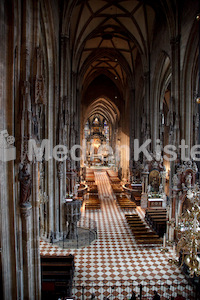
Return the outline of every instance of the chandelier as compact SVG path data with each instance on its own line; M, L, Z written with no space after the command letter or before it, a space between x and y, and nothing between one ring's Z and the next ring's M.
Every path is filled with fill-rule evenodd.
M195 185L193 189L189 189L187 192L187 197L190 201L191 207L186 210L177 220L175 228L176 232L177 244L177 251L180 255L180 267L185 263L188 267L190 277L199 276L200 274L200 257L198 256L198 252L200 248L200 193L199 186Z

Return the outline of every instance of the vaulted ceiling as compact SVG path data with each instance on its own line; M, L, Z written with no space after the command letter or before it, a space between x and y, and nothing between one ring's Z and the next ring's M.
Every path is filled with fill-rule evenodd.
M85 114L85 116L83 124L85 124L87 120L88 119L92 116L99 114L109 122L109 123L114 124L120 119L120 113L116 105L107 99L103 98L99 98L93 102L88 108Z
M149 50L151 46L151 42L154 28L155 17L155 13L154 9L143 1L133 0L78 0L73 10L71 17L70 30L71 44L71 48L73 55L73 69L82 75L82 82L90 82L100 74L104 74L114 81L118 78L118 82L114 82L122 89L126 83L127 77L133 76L134 72L134 64L138 54L144 59L143 64L147 63Z

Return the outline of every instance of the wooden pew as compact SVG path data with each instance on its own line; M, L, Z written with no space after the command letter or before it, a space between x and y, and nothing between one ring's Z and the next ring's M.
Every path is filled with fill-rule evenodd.
M89 200L86 201L85 205L85 209L93 209L91 210L101 209L101 203L99 199L98 195L89 195Z
M157 234L153 231L149 229L146 225L140 218L137 214L132 214L134 215L125 215L126 217L127 223L128 223L131 230L137 243L139 244L148 245L157 244L155 245L162 244L162 238L161 240L158 234Z
M57 299L66 296L70 297L72 290L72 285L74 273L74 255L69 255L67 256L41 256L41 269L42 291L42 299Z
M91 184L89 187L89 194L92 194L90 193L94 194L93 193L96 194L98 193L98 189L96 184Z
M119 184L111 184L111 186L113 190L113 191L115 194L119 194L123 192L123 189L121 185Z
M121 195L118 195L117 198L117 203L119 204L120 208L125 209L136 209L136 204L126 197L126 195L125 195L121 197Z
M145 219L152 228L156 231L159 236L163 236L166 231L167 216L167 212L166 209L148 209L146 210Z

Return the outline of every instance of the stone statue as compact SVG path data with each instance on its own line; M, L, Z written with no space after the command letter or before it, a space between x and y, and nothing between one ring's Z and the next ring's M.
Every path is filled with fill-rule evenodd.
M29 203L29 200L31 193L32 182L30 173L28 171L28 165L26 164L24 164L20 170L19 172L20 190L20 203L21 205L25 205Z
M174 174L172 181L173 181L173 185L176 187L177 187L179 183L179 179L177 175L178 174Z
M147 192L150 193L151 193L151 185L149 184L147 188Z
M168 112L167 116L167 120L166 124L169 128L169 144L173 144L174 138L174 134L175 118L175 111L174 113L171 106L170 109Z
M38 126L37 117L35 116L34 115L32 119L33 125L33 133L36 138L39 139L38 130Z
M192 176L190 172L186 177L186 184L189 189L191 186Z
M160 184L159 187L159 194L163 194L164 193L164 189L162 184Z

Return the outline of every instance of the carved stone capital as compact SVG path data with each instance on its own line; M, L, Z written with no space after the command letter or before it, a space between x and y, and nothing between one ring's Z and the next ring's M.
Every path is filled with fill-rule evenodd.
M29 217L31 213L32 207L30 203L26 203L28 204L21 204L20 207L21 216L26 219L27 218Z
M36 76L35 83L35 103L37 104L41 104L46 105L47 101L46 96L47 92L46 94L46 88L44 76L40 75L42 76Z

